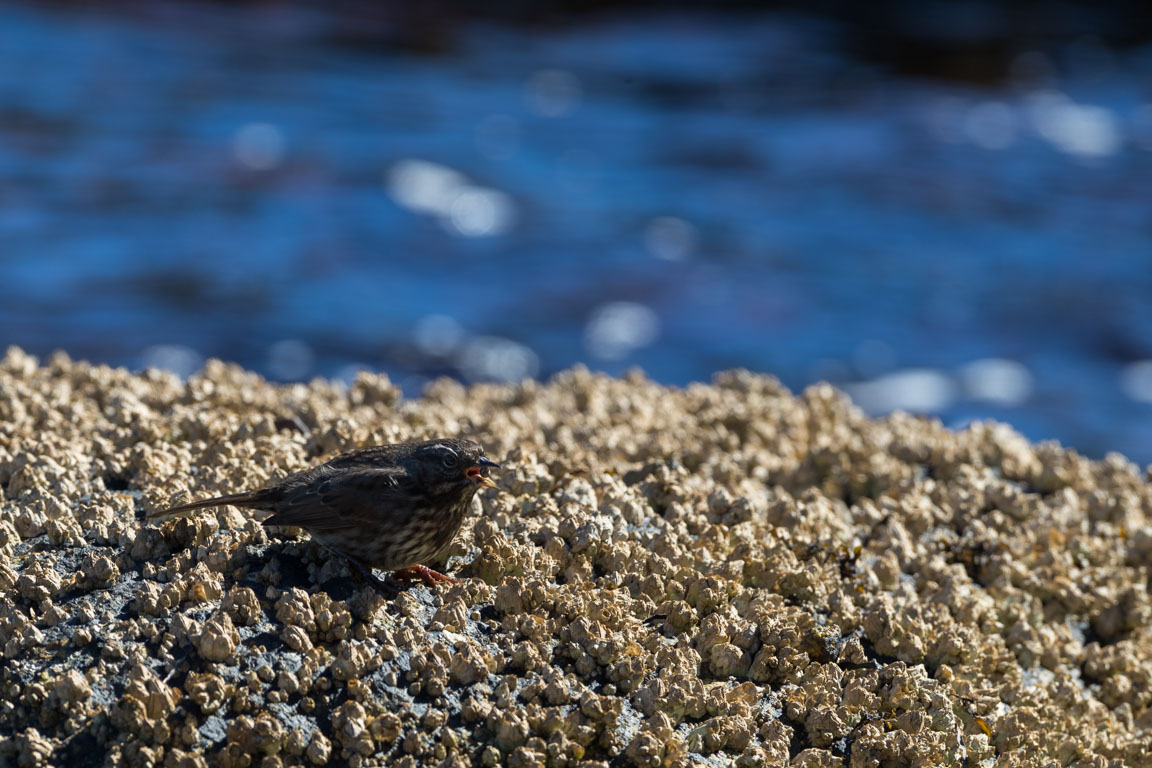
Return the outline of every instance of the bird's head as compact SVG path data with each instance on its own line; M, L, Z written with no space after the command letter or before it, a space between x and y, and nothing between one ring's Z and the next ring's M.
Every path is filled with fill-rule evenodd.
M473 492L480 487L498 487L487 474L490 469L500 468L498 464L485 456L482 446L474 441L463 439L443 438L414 445L408 468L409 472L419 478L427 486L442 492Z

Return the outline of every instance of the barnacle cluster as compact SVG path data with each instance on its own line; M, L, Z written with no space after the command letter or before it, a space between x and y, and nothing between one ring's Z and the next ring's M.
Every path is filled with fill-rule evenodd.
M434 382L419 400L405 400L385 376L362 374L349 388L322 381L277 387L244 370L215 361L186 381L154 370L136 374L55 357L43 362L10 348L0 365L0 764L26 766L545 766L1071 766L1152 765L1152 487L1149 476L1118 455L1092 462L1052 444L1033 445L1004 425L980 422L958 432L907 414L869 421L832 387L815 386L794 397L772 378L734 371L683 389L661 387L636 372L618 380L575 369L546 382L498 386ZM248 513L226 507L152 527L139 523L141 513L187 497L252 488L346 449L441 435L472 436L503 462L499 492L485 491L455 542L449 568L462 582L435 590L417 584L395 597L379 594L342 561L292 529L266 529Z

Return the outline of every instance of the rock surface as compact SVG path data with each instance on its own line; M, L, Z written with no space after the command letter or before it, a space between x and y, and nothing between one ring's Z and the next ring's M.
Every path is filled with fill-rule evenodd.
M43 364L12 348L0 363L0 765L259 766L303 765L588 766L903 766L1152 766L1152 483L1119 455L1094 463L1051 444L1032 445L1002 424L978 424L957 433L907 414L870 421L831 387L815 386L794 397L771 378L735 371L680 391L634 376L614 380L574 369L545 384L470 387L437 381L419 401L405 401L385 377L363 374L348 390L326 382L276 387L238 368L212 362L186 382L153 370L139 375L55 357ZM437 591L415 585L395 598L380 596L344 563L292 528L266 530L248 515L229 507L149 528L137 516L183 498L250 488L344 450L442 434L478 438L506 467L458 536L448 568L464 581Z

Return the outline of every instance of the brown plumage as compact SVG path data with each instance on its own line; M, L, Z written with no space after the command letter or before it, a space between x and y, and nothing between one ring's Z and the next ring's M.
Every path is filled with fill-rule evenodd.
M395 572L396 578L420 578L430 584L457 581L424 565L443 557L460 527L474 495L481 486L497 487L485 472L499 465L484 456L482 446L471 440L444 438L424 442L377 446L340 455L323 464L289 475L274 485L262 489L196 501L152 513L147 518L161 522L205 507L229 505L269 511L273 514L262 522L267 526L297 526L305 529L317 542L347 558L377 585L381 584L370 571L374 567Z

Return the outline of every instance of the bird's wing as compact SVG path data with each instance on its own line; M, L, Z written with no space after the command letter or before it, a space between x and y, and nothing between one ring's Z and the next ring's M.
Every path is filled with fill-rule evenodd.
M397 460L398 449L404 446L378 446L355 450L336 456L321 466L335 470L358 469L378 469L386 471L402 471Z
M393 506L405 496L403 487L406 474L401 468L369 468L365 467L318 475L311 481L286 489L283 498L273 507L275 514L264 521L265 525L299 526L315 531L344 529L367 523L379 523L382 512Z

